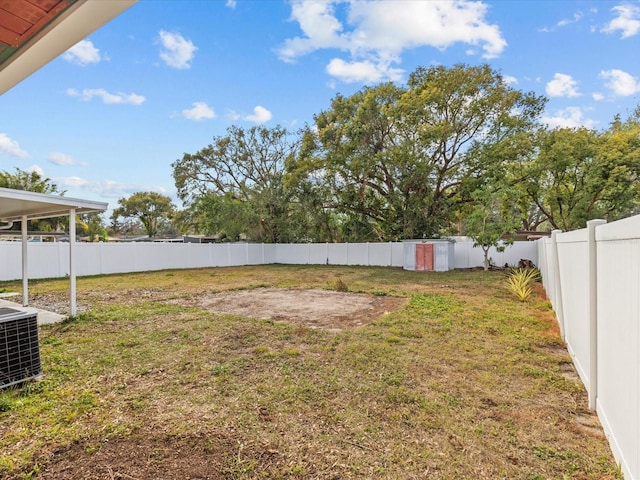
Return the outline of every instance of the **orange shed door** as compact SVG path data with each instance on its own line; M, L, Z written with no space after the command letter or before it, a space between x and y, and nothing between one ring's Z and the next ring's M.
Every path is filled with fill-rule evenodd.
M416 271L434 271L434 244L416 244Z

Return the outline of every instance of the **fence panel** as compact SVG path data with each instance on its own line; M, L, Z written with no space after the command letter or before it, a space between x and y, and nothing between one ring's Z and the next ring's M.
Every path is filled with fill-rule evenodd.
M237 244L232 244L227 244L228 252L229 266L233 266L246 265L247 261L247 251L248 245L243 243Z
M543 239L537 242L543 283L556 312L577 370L589 393L589 405L597 411L613 453L626 479L640 479L640 215L608 224L595 220L590 222L587 230L555 234L555 244L553 239ZM594 270L587 266L591 256L590 249L595 252ZM589 235L592 228L595 234Z
M0 244L0 260L2 268L0 268L0 280L3 281L21 278L22 265L21 256L21 244L18 242L1 241Z
M626 478L640 478L640 330L639 326L640 310L640 216L601 226L596 230L598 277L597 287L598 291L597 307L598 319L597 339L598 345L598 386L597 411L616 457L620 462Z
M590 377L590 340L589 317L589 299L588 238L587 228L558 235L558 257L560 272L561 289L565 340L577 371L587 390L591 392Z
M328 251L326 243L313 243L309 245L309 252L308 263L317 265L328 264Z
M264 264L264 244L247 244L247 264L252 265L257 265Z
M368 265L375 266L393 266L393 243L369 243L368 246L369 253L368 256Z
M347 261L347 265L368 265L369 250L368 249L368 243L348 243L347 246L347 253L348 257Z
M285 264L309 264L309 258L310 244L278 244L276 263Z
M277 263L278 253L278 244L264 244L264 264L273 264Z
M28 268L29 278L52 278L63 277L69 274L69 265L68 244L39 242L35 243L29 243L28 248ZM21 250L18 250L18 258L21 258Z
M492 247L489 251L490 258L492 258L495 265L501 267L506 265L511 266L517 266L521 259L527 259L532 261L537 267L537 249L533 247L533 242L515 242L511 245L506 247L503 252L498 252ZM480 247L475 249L481 252Z
M132 248L124 244L114 244L109 243L105 244L99 244L98 250L100 257L100 270L93 273L95 274L108 274L133 271L131 269L134 262L134 253Z
M212 244L141 242L137 243L77 243L76 248L76 274L80 276L171 269L215 267L280 263L292 264L366 265L402 267L404 263L404 242L341 244L258 244L242 243ZM28 242L29 278L40 278L61 277L69 274L69 243L42 243ZM3 267L0 271L0 281L21 279L21 242L0 242L0 259ZM468 268L482 265L482 251L472 247L472 242L459 237L454 247L455 257L453 268ZM537 261L537 245L533 242L521 242L507 248L504 259L528 258Z
M197 268L210 266L210 248L208 248L208 244L190 243L186 243L182 245L183 247L183 262L184 268Z
M403 267L404 257L404 250L403 252L404 247L402 243L393 243L391 248L392 248L391 256L392 258L392 262L391 266L396 267Z
M102 266L101 267L102 260L102 250L99 246L99 244L93 243L80 243L76 245L75 257L76 275L81 276L85 276L95 274L94 272L103 273L101 272Z
M537 241L536 242L538 249L538 265L547 295L552 302L553 303L550 292L555 277L551 273L552 258L550 257L551 239L549 238L544 238Z
M516 266L521 259L527 259L532 261L537 267L538 257L538 249L537 242L530 242L518 241L506 246L504 252L498 252L494 247L490 247L488 256L493 264L498 267L502 267L506 265L512 266ZM451 237L455 240L454 253L454 268L468 268L484 265L484 255L481 247L473 247L473 241L467 237Z
M222 267L231 265L230 264L228 244L209 244L209 262L208 266L215 267Z
M343 243L337 244L327 244L328 258L328 263L332 265L347 265L348 261L348 248L347 244Z

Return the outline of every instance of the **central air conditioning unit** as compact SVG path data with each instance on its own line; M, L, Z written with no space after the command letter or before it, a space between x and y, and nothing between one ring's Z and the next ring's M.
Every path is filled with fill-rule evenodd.
M32 313L9 308L0 308L0 389L40 377L42 373L38 336L37 313Z

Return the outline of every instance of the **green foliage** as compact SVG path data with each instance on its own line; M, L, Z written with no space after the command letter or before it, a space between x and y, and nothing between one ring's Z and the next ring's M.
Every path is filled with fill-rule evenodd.
M15 168L14 173L10 173L6 171L0 171L0 187L46 194L53 194L64 195L65 192L58 190L58 186L49 178L44 177L36 171L27 171ZM67 222L66 216L46 219L36 220L29 221L30 225L29 229L48 232L62 231L66 228ZM17 224L12 227L16 230L20 229L20 225Z
M363 89L350 97L339 95L332 101L331 108L315 117L315 129L307 128L299 158L289 163L288 173L294 181L320 179L325 189L325 204L332 204L340 219L339 224L343 237L377 241L436 236L451 222L456 211L471 202L470 194L480 178L483 182L498 175L516 143L513 137L531 129L544 104L544 99L509 88L499 74L487 66L473 67L457 65L450 69L443 67L421 68L412 73L406 89L389 83Z
M540 278L540 272L534 268L518 268L512 270L506 280L506 286L507 290L516 296L521 302L525 302L530 297L533 292L533 286Z
M496 237L516 229L581 229L590 218L614 220L640 212L640 109L624 121L617 117L608 130L600 132L583 128L546 129L539 121L547 99L511 88L501 74L487 65L471 66L460 64L449 68L442 66L416 68L404 86L389 83L366 87L350 96L336 95L327 109L314 116L314 124L293 135L281 127L233 127L197 153L185 155L171 165L178 194L187 207L177 218L181 231L216 235L226 239L275 242L387 241L461 234L465 229L484 250L486 266L489 248L501 246Z
M215 137L213 143L193 154L186 154L172 164L174 179L179 196L187 205L189 212L184 218L189 220L182 225L198 232L224 236L234 240L241 238L249 240L269 242L284 242L294 240L292 233L292 212L297 204L283 185L283 179L285 160L296 152L298 142L292 141L287 130L279 126L273 128L261 127L244 128L233 126L228 129L225 136Z
M467 218L465 234L474 240L474 247L481 247L484 254L484 270L488 270L490 265L489 251L492 246L499 252L504 251L506 246L513 243L513 239L507 235L514 233L518 225L517 218L514 214L513 207L514 203L513 192L505 188L500 190L478 190L471 195L475 202Z
M164 221L169 221L174 212L175 208L169 197L155 192L137 192L126 198L121 198L118 202L120 206L113 211L112 216L112 220L116 221L118 217L135 217L142 223L149 238L154 237L158 232L159 228Z
M640 204L640 123L637 117L633 117L624 122L616 119L609 130L602 132L581 128L572 129L564 128L547 131L540 135L538 156L513 171L522 178L521 190L529 205L534 205L551 228L566 230L583 228L588 220L598 218L614 220L638 213Z
M0 394L0 413L9 411L13 408L14 404L14 400L11 398L6 394Z
M197 231L209 235L217 235L224 240L237 241L245 239L254 239L252 226L259 225L258 214L253 209L251 204L235 198L231 194L219 195L206 193L195 199L190 208L197 218Z
M56 184L52 183L51 179L44 177L35 171L25 171L15 167L15 172L11 173L4 171L0 172L0 187L46 194L62 194L65 192L60 192Z
M83 234L87 237L89 242L104 241L107 239L107 232L102 214L98 213L87 213L79 216L79 221L78 225Z

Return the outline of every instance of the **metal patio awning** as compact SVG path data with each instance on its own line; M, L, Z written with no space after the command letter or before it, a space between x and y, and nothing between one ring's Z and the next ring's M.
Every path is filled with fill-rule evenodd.
M105 211L108 206L108 203L66 197L59 195L37 193L28 191L0 188L0 221L5 222L11 222L20 221L26 216L27 220L31 220L64 216L69 214L70 209L75 209L76 214Z
M29 303L28 296L28 244L27 239L28 235L27 224L28 220L40 219L64 216L69 216L69 254L70 302L70 315L74 316L76 312L76 296L75 251L76 224L75 220L76 214L105 211L108 207L108 203L64 197L59 195L45 194L4 188L0 188L0 221L9 227L15 222L21 222L22 254L23 306L27 307Z

